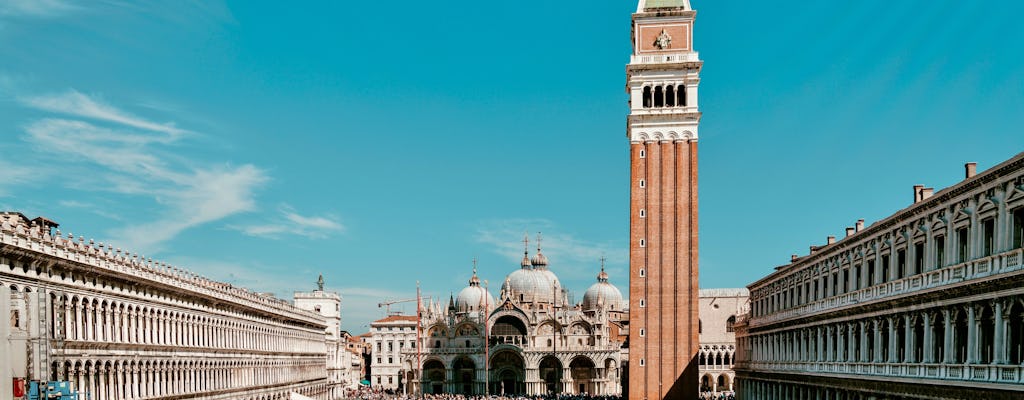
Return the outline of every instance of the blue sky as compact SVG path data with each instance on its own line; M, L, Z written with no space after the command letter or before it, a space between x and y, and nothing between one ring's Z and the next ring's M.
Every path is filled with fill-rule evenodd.
M495 294L505 274L518 267L523 233L541 231L552 268L578 297L593 281L603 254L613 281L625 289L628 219L625 65L630 51L629 24L633 1L497 2L214 2L76 2L68 0L2 0L0 12L0 208L51 217L67 231L163 260L211 277L283 297L313 286L318 272L345 297L343 328L356 332L382 313L375 304L385 298L411 298L420 279L427 294L446 298L466 285L474 256ZM701 287L741 287L862 218L870 223L910 204L913 183L942 188L962 179L962 163L975 160L983 170L1024 150L1024 31L1018 22L1024 3L931 1L747 2L698 0L695 45L705 63L701 83Z

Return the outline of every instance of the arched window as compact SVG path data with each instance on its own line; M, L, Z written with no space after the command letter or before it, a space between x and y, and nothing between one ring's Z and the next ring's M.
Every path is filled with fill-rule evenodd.
M653 104L653 100L651 88L650 86L645 86L643 89L643 95L642 104L643 108L651 108Z
M675 103L683 107L687 106L686 91L686 87L681 85L677 88L676 93L678 97L678 101Z
M698 320L698 333L701 334L702 332L702 320Z
M656 86L654 90L654 107L659 108L664 106L664 94L662 86Z
M676 95L674 87L670 84L666 89L666 107L674 107L676 104Z
M726 331L729 332L734 332L734 328L735 320L736 320L735 316L731 316L727 319L726 324Z

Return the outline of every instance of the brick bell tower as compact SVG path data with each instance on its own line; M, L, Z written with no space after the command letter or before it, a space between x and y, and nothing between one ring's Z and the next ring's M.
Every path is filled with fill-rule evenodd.
M688 0L640 0L636 13L632 17L633 52L627 70L627 86L630 102L627 130L630 146L631 171L630 186L630 301L628 395L629 400L698 399L698 367L696 357L699 345L698 286L698 221L697 150L698 128L701 114L698 108L698 82L702 63L693 48L693 26L696 13Z

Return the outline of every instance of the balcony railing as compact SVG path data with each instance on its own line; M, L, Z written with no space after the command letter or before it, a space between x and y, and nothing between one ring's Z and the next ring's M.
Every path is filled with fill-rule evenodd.
M631 64L651 64L670 63L693 62L699 61L699 54L696 52L686 52L688 53L665 54L656 54L634 55L631 56Z
M1016 365L980 364L900 364L854 363L844 362L840 363L798 362L741 362L736 364L736 369L749 370L756 372L792 372L840 374L874 376L897 376L903 378L912 378L1018 384L1024 384L1024 367Z
M801 306L763 316L749 318L749 327L755 327L804 316L817 314L867 302L887 299L909 295L918 292L944 286L1018 271L1024 267L1022 249L1014 250L934 270L924 272L920 274L879 284L863 289L831 297Z

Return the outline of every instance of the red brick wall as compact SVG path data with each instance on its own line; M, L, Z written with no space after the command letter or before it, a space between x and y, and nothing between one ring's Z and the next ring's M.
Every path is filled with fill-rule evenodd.
M631 143L630 270L630 353L629 398L639 400L696 398L697 378L694 360L698 347L697 198L697 142ZM646 269L646 277L639 276L641 268ZM640 218L640 209L646 210L646 217ZM640 328L646 329L645 337L640 337ZM640 179L646 181L646 187L640 188ZM640 298L646 301L646 307L640 307ZM640 240L646 240L646 247L640 247ZM640 158L641 150L646 151L646 158ZM640 367L640 359L646 362Z

